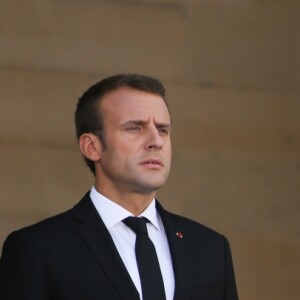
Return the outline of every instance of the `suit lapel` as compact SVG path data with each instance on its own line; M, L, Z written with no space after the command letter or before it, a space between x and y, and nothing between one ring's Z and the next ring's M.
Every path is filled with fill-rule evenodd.
M139 295L123 262L117 250L111 237L102 220L93 205L88 194L87 193L83 199L73 209L75 220L77 230L100 266L118 290L124 299L133 299L131 300L139 299Z
M192 288L191 289L192 275L192 259L190 254L191 252L189 248L191 244L188 241L188 233L184 232L180 226L174 221L174 217L169 213L163 209L161 205L156 200L156 206L158 210L165 228L171 254L174 272L175 278L175 291L174 300L179 299L189 299Z

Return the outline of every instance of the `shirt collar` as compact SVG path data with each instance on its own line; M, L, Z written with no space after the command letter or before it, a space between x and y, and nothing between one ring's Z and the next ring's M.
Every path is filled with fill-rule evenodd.
M108 198L101 194L93 186L90 193L91 199L95 207L102 219L107 229L109 229L126 218L134 215L124 208ZM158 213L155 206L155 199L153 199L149 205L138 217L144 217L148 219L154 227L158 230L162 230L158 218L159 218Z

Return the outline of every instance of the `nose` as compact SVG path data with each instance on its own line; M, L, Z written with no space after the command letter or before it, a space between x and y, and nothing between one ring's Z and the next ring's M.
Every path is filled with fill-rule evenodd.
M155 127L153 128L149 128L148 131L146 140L145 145L145 146L147 150L160 149L163 147L163 139L160 134L157 128Z

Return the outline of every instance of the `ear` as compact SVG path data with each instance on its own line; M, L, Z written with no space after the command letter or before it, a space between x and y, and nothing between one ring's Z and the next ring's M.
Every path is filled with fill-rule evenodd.
M81 151L84 156L90 160L95 162L100 160L102 151L102 146L100 141L98 137L91 133L85 133L80 136L79 141L79 146Z

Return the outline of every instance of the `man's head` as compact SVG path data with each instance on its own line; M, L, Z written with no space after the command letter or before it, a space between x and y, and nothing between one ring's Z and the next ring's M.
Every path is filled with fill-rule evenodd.
M136 163L140 163L144 161L148 168L145 175L140 172L140 176L148 175L143 179L150 180L151 176L157 180L158 186L165 181L169 172L171 155L170 134L170 116L165 97L165 89L159 80L141 75L117 75L102 80L91 87L81 96L78 102L75 117L77 135L82 152L91 171L97 176L97 169L102 178L120 176L113 171L122 168L131 168ZM92 141L100 145L99 155L93 156L87 150L87 145ZM125 162L127 156L128 160L133 153L136 157L131 161ZM120 182L125 178L115 178L116 182ZM127 170L129 174L132 170Z
M88 88L78 100L75 116L75 122L77 138L78 140L83 133L95 133L99 138L104 148L106 147L105 132L103 124L103 119L104 117L102 112L100 103L104 95L112 91L126 86L135 89L161 96L167 105L165 98L165 88L159 80L147 76L136 74L120 74L114 76L108 77L100 81ZM95 176L95 169L94 162L85 157L84 157L88 166Z

